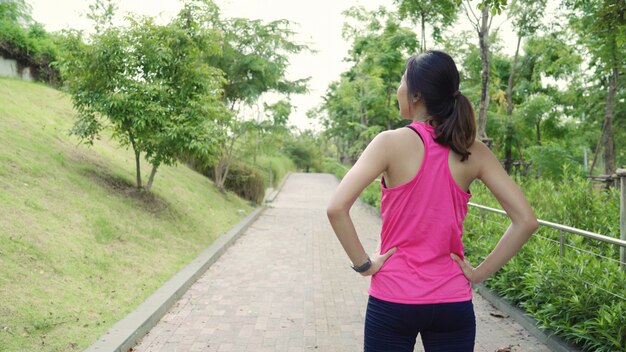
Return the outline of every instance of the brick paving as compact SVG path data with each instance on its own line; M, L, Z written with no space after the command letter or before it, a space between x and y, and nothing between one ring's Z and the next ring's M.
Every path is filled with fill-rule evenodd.
M331 352L362 351L363 329L369 278L362 277L350 269L348 259L328 223L325 210L328 201L338 182L333 175L294 173L287 180L275 200L218 261L206 271L132 351L327 351ZM500 312L475 293L474 302L477 319L477 339L475 352L492 352L507 348L511 351L550 351L547 347L531 336L518 324L507 318L498 318L491 314ZM382 221L371 208L357 202L350 212L363 244L369 252L375 249ZM419 336L414 351L423 351Z

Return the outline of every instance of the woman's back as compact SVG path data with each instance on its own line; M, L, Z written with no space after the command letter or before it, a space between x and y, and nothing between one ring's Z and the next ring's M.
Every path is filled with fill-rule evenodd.
M449 147L436 143L434 127L421 122L413 122L404 128L412 134L411 138L387 138L394 143L405 142L404 148L409 149L409 153L399 152L406 160L396 157L395 148L390 149L387 171L394 170L393 165L400 172L410 172L410 179L404 179L397 183L388 184L384 175L381 180L382 196L380 209L382 218L381 251L396 247L397 251L377 274L373 276L369 292L373 297L399 303L436 303L465 301L471 299L471 288L461 269L450 257L450 253L456 253L463 258L463 245L461 240L463 224L467 211L467 203L471 195L457 184L450 173L449 160L454 158ZM411 156L410 146L416 147Z
M415 132L408 128L404 127L394 130L387 131L390 137L388 142L390 146L388 156L388 169L382 173L389 189L410 181L417 173L423 161L424 155L424 145L420 138L417 138ZM486 148L481 142L477 141L469 148L471 155L467 160L461 162L461 156L452 150L450 152L448 163L451 174L454 180L461 189L468 191L471 183L478 177L478 173L480 169L480 159L481 149Z

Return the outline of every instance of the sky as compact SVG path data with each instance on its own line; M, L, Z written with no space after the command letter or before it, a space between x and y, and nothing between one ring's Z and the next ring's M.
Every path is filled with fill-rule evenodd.
M288 122L301 130L307 129L320 130L321 124L306 117L306 112L322 103L322 97L330 83L339 78L340 73L348 69L350 65L342 60L347 56L350 44L342 39L341 32L344 20L342 12L352 6L363 6L368 9L374 9L380 6L394 8L393 0L326 0L306 1L284 0L215 0L222 12L223 17L241 17L269 21L279 19L286 19L297 24L293 28L297 33L296 41L308 44L315 52L290 56L290 66L287 73L287 79L296 79L310 77L308 94L292 96L291 103L296 107ZM32 8L32 17L50 31L72 28L91 32L91 22L85 15L89 10L90 0L26 0ZM175 16L182 6L181 2L176 0L118 0L119 14L131 13L155 17L164 23ZM499 26L504 40L504 51L509 54L514 54L516 40L509 21L503 16L498 16L493 20L492 30ZM466 18L462 15L458 24L450 28L452 32L472 29ZM263 102L272 103L281 98L274 94L266 94L259 103L260 107ZM242 112L249 117L259 117L259 107L251 107ZM416 28L411 23L407 22L407 27Z

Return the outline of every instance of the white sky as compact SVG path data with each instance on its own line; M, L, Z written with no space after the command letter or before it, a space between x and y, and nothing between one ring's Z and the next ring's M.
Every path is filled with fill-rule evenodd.
M290 118L290 123L301 129L310 128L320 130L320 125L306 118L306 112L321 103L324 94L330 82L338 79L340 74L348 68L348 64L342 61L347 54L350 44L342 40L341 33L344 19L341 13L350 7L356 5L362 5L371 10L381 5L394 9L393 0L324 0L308 1L286 0L215 0L221 9L223 17L242 17L266 20L287 19L298 24L293 29L301 34L296 38L318 52L292 56L288 79L311 77L309 85L310 91L307 95L292 96L291 101L296 108ZM54 31L66 28L80 29L90 32L91 22L85 17L91 0L26 0L32 7L32 16L34 20L41 23L50 31ZM117 0L120 14L131 13L158 17L162 22L166 22L176 14L182 6L180 1L174 0ZM515 49L516 39L511 29L510 23L502 15L494 19L492 30L502 23L500 31L504 39L504 51L512 55ZM459 15L460 23L451 27L452 31L472 29L464 15ZM278 97L274 95L267 95L262 99L270 103L276 101ZM246 113L256 117L255 108ZM557 2L552 0L550 8L554 8ZM412 28L416 27L407 23Z

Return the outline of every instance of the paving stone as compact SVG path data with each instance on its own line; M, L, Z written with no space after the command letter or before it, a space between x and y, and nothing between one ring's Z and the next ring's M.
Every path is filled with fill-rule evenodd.
M290 175L276 199L216 263L212 265L138 344L133 351L296 351L349 352L362 351L363 329L369 280L357 274L349 268L349 260L335 236L326 216L326 206L338 182L332 175L295 173ZM545 352L551 351L509 318L497 318L488 313L499 311L476 293L474 300L477 322L476 352L493 352L510 345L512 351ZM369 207L357 202L350 213L360 238L368 251L375 250L381 226L380 217ZM424 351L419 337L414 351Z

